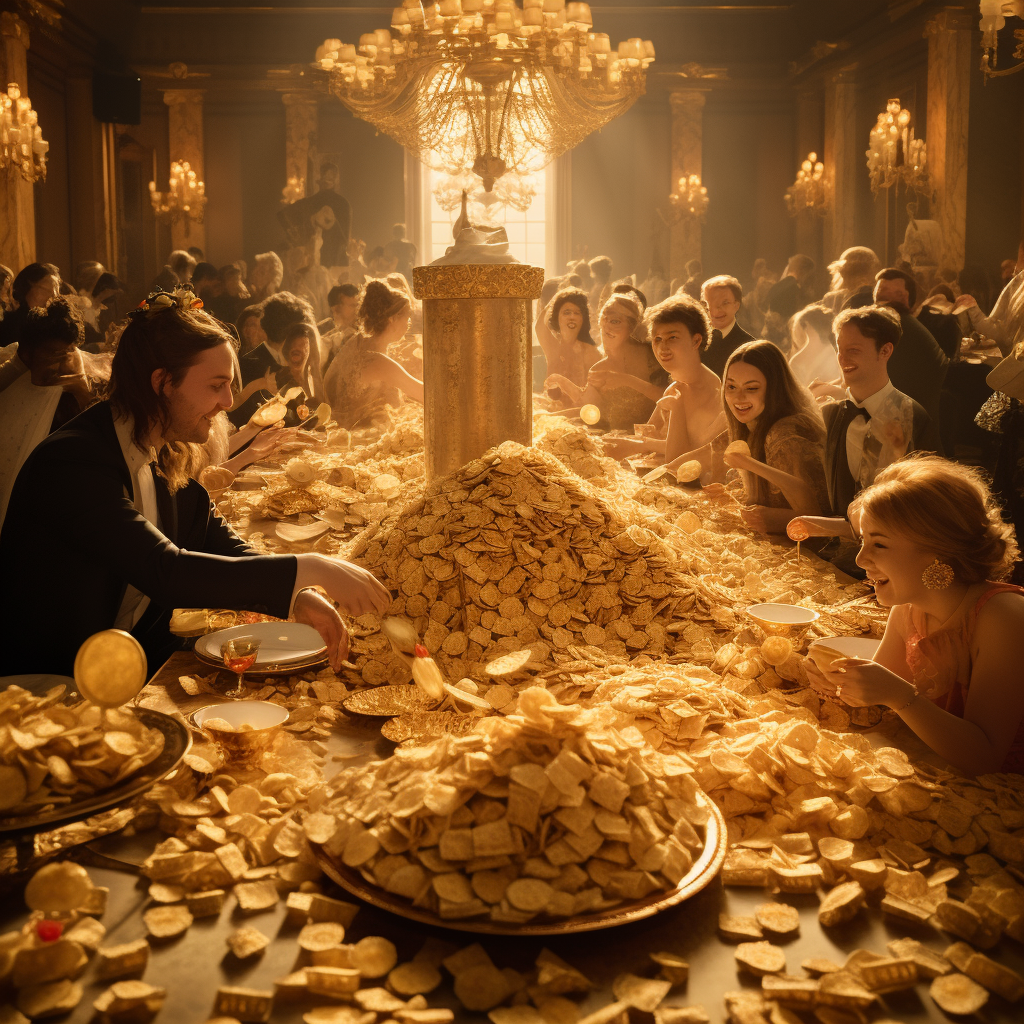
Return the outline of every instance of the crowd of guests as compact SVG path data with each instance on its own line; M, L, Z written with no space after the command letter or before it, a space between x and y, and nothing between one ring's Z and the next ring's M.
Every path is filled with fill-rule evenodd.
M848 573L871 581L880 602L894 609L876 660L812 675L813 685L845 694L848 703L888 703L934 750L970 771L1024 770L1024 698L1006 683L1024 652L1024 591L1002 580L1023 578L1015 537L1024 523L1024 246L994 297L983 274L935 275L926 281L909 266L883 267L871 249L853 246L830 265L823 283L813 260L797 253L776 276L759 260L746 284L730 274L705 277L699 261L690 261L681 281L617 279L609 257L576 261L544 286L535 326L548 409L569 417L596 406L605 453L644 472L655 464L683 485L738 504L747 527L781 542L801 541ZM69 285L54 265L36 262L14 274L0 267L0 430L6 441L0 456L0 563L38 578L41 557L75 578L66 591L68 635L52 649L53 670L62 672L88 632L116 624L136 632L154 658L167 653L166 617L174 606L227 606L290 614L319 628L338 664L348 643L341 620L323 591L353 615L387 605L382 587L355 567L313 556L257 556L218 519L202 486L268 456L303 426L330 419L348 430L369 424L403 401L423 402L423 386L407 353L422 315L408 282L413 256L399 224L392 245L364 258L358 242L350 247L350 271L316 305L299 291L281 290L284 265L274 252L218 269L193 251L172 252L149 297L128 313L122 284L99 264L81 265ZM32 600L5 596L2 614L30 639ZM285 411L267 430L255 413L276 398ZM29 671L39 649L27 640L17 670Z

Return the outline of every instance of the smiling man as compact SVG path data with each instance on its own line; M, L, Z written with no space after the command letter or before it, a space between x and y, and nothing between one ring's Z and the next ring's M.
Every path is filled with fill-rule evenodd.
M213 418L232 403L231 384L237 369L231 336L186 293L158 293L136 311L122 333L112 365L110 401L98 403L47 438L32 453L17 477L0 537L0 559L8 582L0 595L0 615L11 637L0 660L0 674L51 672L71 675L78 646L92 633L115 626L131 632L143 644L153 671L177 645L167 626L174 607L219 607L259 611L308 623L321 632L336 668L347 654L347 634L334 604L313 587L319 586L350 615L385 611L391 596L373 576L352 564L315 555L260 555L247 546L217 514L205 489L191 477L201 466Z
M852 543L853 533L848 520L848 509L855 495L873 482L878 472L913 451L936 451L935 427L922 405L894 387L887 372L890 359L901 342L902 330L897 312L885 306L868 306L842 311L834 321L840 367L846 394L845 400L829 402L822 409L826 427L825 468L832 518L802 517L793 521L805 524L811 536L835 536ZM827 554L843 570L862 577L864 573L853 564L854 548L842 547Z
M702 362L717 375L721 377L730 356L739 346L754 339L736 323L736 317L741 307L743 295L741 283L735 278L727 275L720 275L709 279L703 283L701 290L702 299L707 309L713 331L701 355Z

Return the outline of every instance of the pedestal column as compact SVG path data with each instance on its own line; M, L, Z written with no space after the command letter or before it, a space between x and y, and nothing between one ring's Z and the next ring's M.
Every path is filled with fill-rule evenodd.
M424 433L427 482L451 473L508 439L526 446L532 445L532 300L540 295L545 275L544 269L516 263L424 266L413 268L414 295L423 301Z
M169 109L169 155L171 162L188 162L200 181L205 181L204 165L203 90L189 89L175 89L164 92L164 101ZM187 222L176 218L171 225L172 244L174 249L183 249L194 245L205 250L205 225L194 220Z
M859 138L856 128L856 104L854 68L850 67L840 71L827 82L825 91L824 144L824 161L830 173L828 190L830 207L825 223L824 242L824 256L827 261L835 260L844 249L856 244L855 185L857 171L866 172L861 166L868 138Z
M926 141L929 173L935 197L932 207L932 217L941 227L943 235L943 265L959 271L964 266L966 225L968 129L971 67L974 51L972 47L972 20L966 11L949 9L938 14L927 23L926 34L928 41L927 119Z
M702 175L702 149L703 115L707 89L683 89L670 92L671 124L671 171L670 192L675 192L680 178L693 174ZM685 265L688 260L702 257L702 235L700 222L693 217L685 217L670 227L669 280L686 279ZM716 198L712 194L709 199L714 202Z
M315 177L318 170L315 166L318 123L318 105L315 97L304 93L283 93L282 98L286 111L286 179L289 183L295 178L301 185L301 193L295 197L300 198L315 191Z
M26 265L36 260L33 184L27 181L12 166L0 171L0 262L8 266L16 273ZM30 41L28 28L22 20L10 12L5 11L0 16L0 89L6 91L7 83L18 83L23 96L28 96L27 69L27 53Z

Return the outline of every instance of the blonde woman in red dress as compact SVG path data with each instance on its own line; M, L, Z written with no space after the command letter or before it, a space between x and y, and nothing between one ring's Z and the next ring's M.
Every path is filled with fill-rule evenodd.
M906 459L886 467L850 506L851 520L862 544L856 562L865 570L880 604L891 608L883 640L872 661L840 659L824 673L809 665L813 686L854 706L885 705L894 710L922 741L949 763L970 775L1002 772L1024 773L1024 686L1020 670L1024 660L1024 589L1001 582L1020 555L1010 526L1003 521L984 481L970 469L933 456Z

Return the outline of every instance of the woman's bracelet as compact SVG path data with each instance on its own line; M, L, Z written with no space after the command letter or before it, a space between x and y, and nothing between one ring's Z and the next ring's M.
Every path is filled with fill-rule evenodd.
M920 695L916 688L913 688L913 692L909 699L904 703L896 707L892 707L889 709L898 714L903 712L913 704L917 700Z

